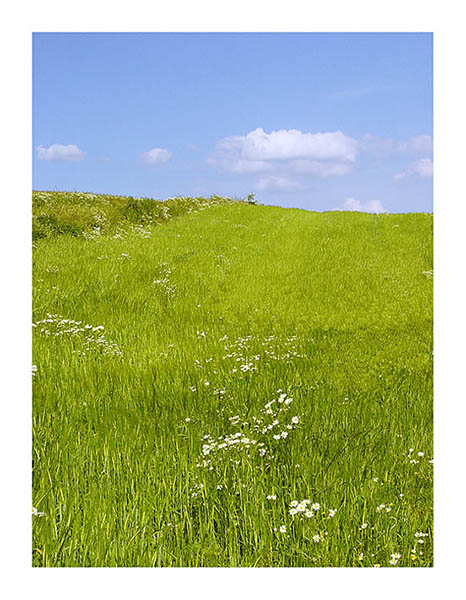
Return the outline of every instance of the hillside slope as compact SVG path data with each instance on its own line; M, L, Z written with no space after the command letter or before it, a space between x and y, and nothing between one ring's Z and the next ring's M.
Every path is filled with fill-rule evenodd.
M123 224L115 218L105 231L61 231L35 236L33 306L34 506L46 516L34 519L34 564L38 566L314 566L430 565L432 561L432 215L372 215L360 213L315 213L215 199L157 227L145 219ZM306 518L290 504L304 498L321 507ZM419 531L428 532L421 556L416 550ZM118 211L110 202L107 214Z

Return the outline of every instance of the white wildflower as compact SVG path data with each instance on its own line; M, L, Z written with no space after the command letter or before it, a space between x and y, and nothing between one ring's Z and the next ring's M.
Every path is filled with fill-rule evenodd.
M391 565L395 566L398 564L399 560L401 557L401 555L397 553L393 553L392 555L391 553L391 558L389 562Z

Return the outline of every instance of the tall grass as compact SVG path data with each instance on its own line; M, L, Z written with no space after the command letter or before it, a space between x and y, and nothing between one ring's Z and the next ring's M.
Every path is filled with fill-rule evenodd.
M64 234L91 239L102 234L115 233L125 234L130 230L145 235L151 226L167 222L171 218L219 204L228 204L234 201L229 198L223 198L218 196L170 198L164 201L155 200L150 198L139 198L110 195L97 195L91 193L34 191L32 197L33 217L32 230L33 240ZM250 203L254 200L250 196L245 202Z
M33 321L33 504L43 516L33 515L33 566L363 566L412 567L433 565L432 513L432 216L423 214L375 215L356 213L318 213L216 201L161 226L138 222L145 231L115 224L105 234L36 236L34 252ZM108 215L117 210L109 199Z

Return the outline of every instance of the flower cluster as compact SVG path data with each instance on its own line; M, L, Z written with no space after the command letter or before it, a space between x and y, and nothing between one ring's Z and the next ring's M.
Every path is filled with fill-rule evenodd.
M416 454L413 448L409 448L407 456L409 460L409 464L417 464L422 460L425 458L425 453L422 451L418 451ZM428 461L431 465L433 463L433 459L431 459Z
M417 542L420 543L424 543L422 538L427 537L428 537L429 534L426 532L417 532L413 535L417 538Z
M423 556L423 550L422 550L424 543L424 537L428 537L429 533L419 532L414 533L415 538L415 543L420 545L420 547L415 546L411 549L410 553L410 557L413 562L417 561L419 559Z
M202 483L195 483L193 487L190 490L190 494L191 498L197 498L204 488L204 483L200 482Z
M376 507L376 512L380 513L381 512L387 512L387 513L391 511L391 506L388 506L384 504L380 504L380 505Z
M401 554L397 553L392 553L391 556L391 558L389 562L392 566L396 566L401 558Z
M315 501L314 503L309 499L304 499L300 501L296 500L291 501L289 511L288 511L291 516L299 515L306 518L311 518L318 514L322 516L327 515L327 518L333 518L337 512L337 509L329 509L327 513L325 511L321 511L321 505Z
M253 415L250 421L238 414L229 417L230 426L237 427L236 431L218 436L204 435L201 453L197 466L213 470L216 464L222 463L226 460L236 465L240 464L240 457L245 456L252 458L256 456L270 460L275 458L274 451L277 447L277 443L283 443L291 432L297 428L301 418L295 414L288 422L279 423L283 416L289 409L293 399L279 389L280 396L267 403L259 412L258 416ZM272 408L276 402L276 408Z
M130 231L137 235L139 237L143 238L147 238L151 237L152 233L151 229L147 229L143 224L131 224L129 227ZM152 220L152 216L150 214L149 216L149 224L150 224Z
M153 285L162 291L164 295L170 299L174 298L176 291L176 285L170 282L170 277L172 272L170 268L167 263L161 263L159 266L159 273L158 278L153 280Z
M229 435L219 436L216 441L213 437L208 435L204 437L204 445L203 443L201 454L204 460L203 462L203 466L209 466L210 470L214 468L211 465L211 459L206 457L215 456L219 458L223 451L235 450L240 453L245 450L247 455L251 446L257 445L257 440L248 437L240 431Z
M253 416L252 419L254 423L252 427L253 431L259 434L270 436L273 440L278 441L282 439L286 439L291 432L296 428L300 421L300 417L295 415L287 422L281 421L289 409L294 399L280 389L276 391L279 395L278 398L273 399L264 406L260 411L258 417Z
M103 325L95 326L87 324L83 325L82 321L67 319L55 314L47 314L47 318L38 321L32 324L38 334L45 337L71 339L75 343L80 344L80 348L75 348L72 352L82 356L92 352L98 352L106 356L121 356L122 354L120 350L116 344L106 339Z

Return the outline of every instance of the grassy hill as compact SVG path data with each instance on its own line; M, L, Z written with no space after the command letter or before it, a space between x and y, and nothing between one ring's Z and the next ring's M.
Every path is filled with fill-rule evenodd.
M42 566L432 566L432 216L427 214L375 215L360 213L321 213L262 206L222 198L154 200L37 191L33 195L33 452L33 503L39 514L33 515L33 565Z

